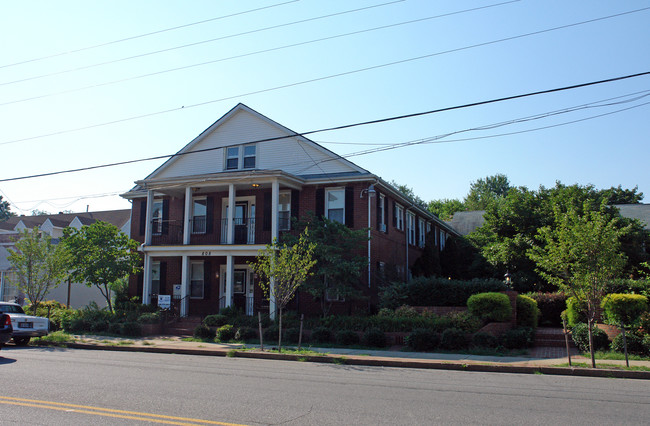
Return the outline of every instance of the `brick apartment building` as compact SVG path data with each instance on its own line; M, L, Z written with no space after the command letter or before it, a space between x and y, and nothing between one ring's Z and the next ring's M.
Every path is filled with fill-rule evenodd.
M144 272L130 279L129 294L142 296L144 303L156 303L159 295L171 295L180 306L181 315L205 315L218 312L221 307L234 306L251 315L260 311L274 311L275 307L264 298L256 276L248 263L270 242L291 228L291 218L302 218L310 212L341 222L354 229L371 229L368 246L360 248L363 253L369 252L369 269L363 273L359 285L368 297L363 306L376 304L379 287L388 267L398 277L408 280L410 267L420 257L427 236L442 249L449 234L458 235L450 226L416 205L407 197L382 179L304 137L297 134L242 104L238 104L162 165L122 196L132 201L131 237L143 243L140 248L144 256ZM307 314L319 312L319 307L308 294L299 292L293 307ZM336 300L334 311L349 312L355 308L354 301Z

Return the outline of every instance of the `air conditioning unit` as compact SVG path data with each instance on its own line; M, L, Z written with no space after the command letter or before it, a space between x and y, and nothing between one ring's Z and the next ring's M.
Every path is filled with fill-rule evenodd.
M383 224L383 223L379 225L379 230L382 232L386 232L386 224Z

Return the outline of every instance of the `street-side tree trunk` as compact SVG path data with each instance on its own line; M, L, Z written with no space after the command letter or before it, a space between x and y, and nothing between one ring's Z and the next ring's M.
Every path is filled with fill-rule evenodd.
M282 319L283 311L282 307L280 307L279 312L279 325L278 344L278 349L281 354L282 351Z

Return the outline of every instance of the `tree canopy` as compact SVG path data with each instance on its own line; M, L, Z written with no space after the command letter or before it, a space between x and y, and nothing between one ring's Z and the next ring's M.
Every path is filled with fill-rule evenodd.
M112 224L106 222L98 221L89 226L84 226L78 230L74 228L65 228L62 242L68 249L71 255L71 273L74 280L85 283L88 287L95 285L106 299L108 307L112 312L111 293L111 287L113 283L132 274L136 273L140 270L141 258L137 252L138 242L131 239Z
M15 244L16 250L9 249L9 261L15 274L17 287L28 297L35 313L38 306L50 290L58 286L67 276L68 253L63 246L53 244L50 235L42 234L36 226L31 230L22 230Z
M3 201L3 197L1 195L0 197L0 222L2 222L8 219L13 216L14 216L14 213L10 211L10 206L8 202L7 201Z

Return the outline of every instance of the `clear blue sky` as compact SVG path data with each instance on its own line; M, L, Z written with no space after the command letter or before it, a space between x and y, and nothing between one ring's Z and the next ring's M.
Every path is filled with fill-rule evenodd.
M351 1L283 0L237 1L42 1L4 2L0 22L0 179L174 153L240 101L294 131L300 132L447 107L642 72L650 70L650 9L527 36L533 33L650 7L650 1L518 1L503 3L486 1L370 0ZM562 183L594 184L597 188L638 186L650 199L649 169L650 95L650 75L602 85L310 136L314 140L342 155L392 144L424 139L598 102L587 108L489 129L467 131L428 143L349 158L387 180L407 184L424 200L464 197L472 180L504 172L513 184L534 188ZM12 212L29 214L35 208L52 212L129 208L129 203L118 196L157 167L161 160L86 172L12 182L0 182L0 194L12 202ZM75 50L232 14L237 15L81 51ZM371 6L375 7L320 19L315 18ZM204 62L212 63L170 72L160 72ZM422 21L369 31L361 31L415 20ZM148 53L194 43L200 44L153 54ZM116 121L120 122L76 131L72 130ZM145 118L121 120L168 110ZM40 60L29 61L66 52L72 52Z

